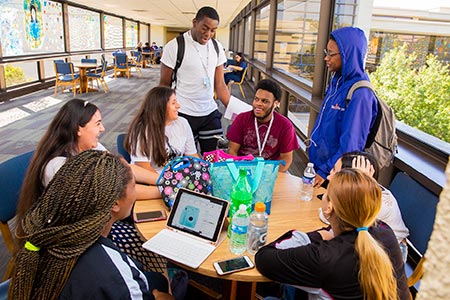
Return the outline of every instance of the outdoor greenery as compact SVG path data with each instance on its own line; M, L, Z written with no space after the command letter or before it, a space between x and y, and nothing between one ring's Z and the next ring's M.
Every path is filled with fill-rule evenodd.
M370 79L377 91L378 96L389 104L394 109L397 119L411 126L421 130L446 142L450 142L450 71L449 66L437 60L436 56L432 55L427 56L426 63L427 64L418 69L413 67L417 59L417 54L406 52L406 46L402 46L394 49L386 53L376 71L370 74Z
M6 84L7 86L11 86L26 82L27 78L25 74L21 68L19 67L15 67L9 64L7 64L5 68Z

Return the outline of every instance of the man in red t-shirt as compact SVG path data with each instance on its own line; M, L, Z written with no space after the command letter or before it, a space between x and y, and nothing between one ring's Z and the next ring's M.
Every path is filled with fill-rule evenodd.
M228 130L227 137L230 141L229 146L229 153L233 155L245 155L250 154L272 160L285 160L286 166L280 165L279 170L283 172L287 170L292 162L293 151L299 148L298 142L293 125L286 117L274 111L278 104L281 96L281 88L276 82L266 79L259 82L256 88L256 93L253 102L253 110L239 114L233 122Z

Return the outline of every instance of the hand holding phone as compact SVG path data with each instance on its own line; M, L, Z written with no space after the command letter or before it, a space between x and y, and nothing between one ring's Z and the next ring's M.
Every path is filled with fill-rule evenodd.
M159 220L163 220L168 219L164 210L157 210L157 211L137 212L135 212L133 213L135 222L137 223L142 222L155 221Z
M253 262L251 260L248 256L242 256L235 258L226 260L218 261L213 264L215 268L217 273L220 275L224 275L239 271L240 271L253 268L254 266Z

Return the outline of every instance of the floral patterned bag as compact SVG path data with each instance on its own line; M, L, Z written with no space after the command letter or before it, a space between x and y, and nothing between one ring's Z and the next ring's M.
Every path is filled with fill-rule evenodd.
M171 208L175 199L176 194L180 188L184 188L210 195L212 194L212 182L210 176L210 163L200 158L189 156L182 156L173 159L163 169L156 183L159 190L166 205Z

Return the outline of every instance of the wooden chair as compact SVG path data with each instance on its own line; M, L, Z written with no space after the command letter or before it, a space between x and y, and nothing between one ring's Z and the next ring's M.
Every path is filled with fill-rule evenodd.
M118 76L117 75L117 72L122 72L120 73L126 72L128 78L130 78L130 68L128 62L128 58L126 54L122 53L118 53L115 55L114 66L114 77Z
M104 78L106 74L107 68L107 62L106 60L102 60L102 66L101 73L87 73L86 75L87 77L91 82L93 85L93 80L95 80L97 84L98 88L100 85L101 84L106 94L109 90L108 87ZM88 91L88 87L86 87L86 94Z
M243 71L241 80L239 82L231 81L228 84L229 89L231 94L232 85L238 85L240 89L241 93L243 97L244 98L245 98L245 94L243 89L242 86L242 85L244 82L246 74L248 68L245 68Z
M34 152L30 152L14 157L0 164L0 189L2 192L0 199L0 231L6 246L12 255L16 246L16 243L10 228L7 222L15 217L16 213L17 205L22 184L25 174L32 156ZM13 259L11 258L8 264L3 280L5 280L9 278L13 269Z
M77 84L80 85L80 74L74 72L74 67L71 62L67 63L58 61L54 61L54 65L56 76L55 88L54 95L56 96L58 86L62 86L62 92L64 92L64 86L68 86L72 87L72 90L75 98L76 95L76 88ZM80 93L82 92L80 88Z
M129 64L130 68L135 68L140 74L141 77L142 75L142 70L141 70L143 67L143 57L140 51L131 51L132 64Z
M407 239L408 247L408 259L405 265L405 270L408 277L408 285L412 291L417 291L419 287L418 283L423 274L423 264L425 260L425 254L430 237L433 229L437 206L439 200L438 196L433 193L420 184L405 173L397 173L390 186L390 190L397 200L402 216L404 222L410 233Z

